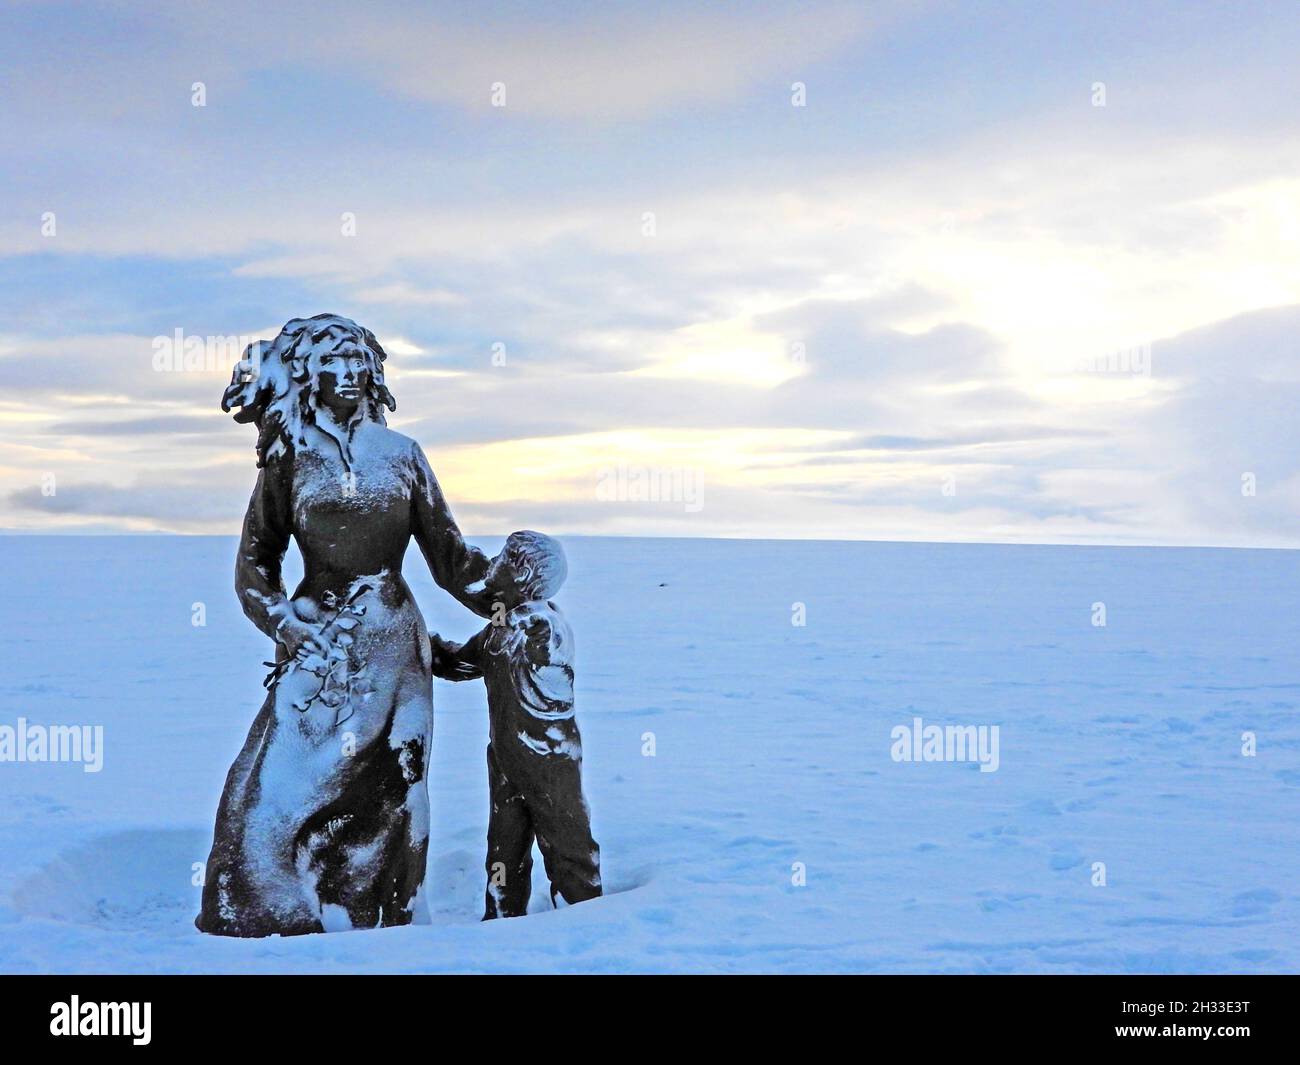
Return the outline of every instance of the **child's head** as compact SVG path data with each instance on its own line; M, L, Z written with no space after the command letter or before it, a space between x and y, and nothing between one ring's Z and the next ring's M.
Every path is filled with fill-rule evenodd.
M561 544L551 536L524 529L511 534L500 552L493 561L485 577L485 586L506 602L512 604L529 600L546 599L556 594L567 576L567 564Z

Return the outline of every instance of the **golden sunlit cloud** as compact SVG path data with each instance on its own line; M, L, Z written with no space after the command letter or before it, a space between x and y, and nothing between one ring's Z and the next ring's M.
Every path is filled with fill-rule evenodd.
M780 337L756 330L748 320L731 319L694 325L677 330L665 338L660 345L645 352L650 364L632 372L637 376L721 381L758 388L771 388L802 374L801 355Z

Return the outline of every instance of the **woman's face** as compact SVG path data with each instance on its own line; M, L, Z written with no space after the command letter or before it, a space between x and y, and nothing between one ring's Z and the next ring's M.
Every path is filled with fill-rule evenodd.
M339 414L350 416L360 402L370 385L371 376L363 350L355 341L347 340L330 350L320 354L317 377L319 402Z

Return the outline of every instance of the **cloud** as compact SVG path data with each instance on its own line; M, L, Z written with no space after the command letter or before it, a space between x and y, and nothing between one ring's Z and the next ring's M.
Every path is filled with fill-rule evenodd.
M328 309L357 318L391 344L396 428L424 442L461 512L484 528L533 523L577 531L1294 543L1300 476L1293 419L1300 273L1294 114L1275 104L1294 95L1295 20L1209 11L1190 23L1081 8L997 19L973 8L818 5L556 11L519 5L416 11L408 5L264 5L237 0L224 7L159 5L143 13L114 4L18 6L0 14L15 48L10 78L25 89L6 112L6 219L0 222L1 521L232 531L252 476L251 431L216 413L230 358L202 372L155 373L154 336L247 334ZM699 467L707 476L710 503L696 516L590 499L593 475L603 461ZM1151 377L1074 373L1080 359L1151 342ZM51 505L31 487L45 470L58 474L61 500ZM808 83L809 107L790 107L791 81ZM1090 83L1106 79L1108 107L1091 107ZM208 107L190 107L192 81L206 81ZM507 107L490 106L491 82L506 83ZM44 211L58 214L57 236L40 233ZM356 237L340 232L341 213L356 215ZM1256 476L1257 495L1241 495L1243 474Z
M1158 381L1168 378L1171 388L1164 402L1144 420L1141 446L1149 449L1144 464L1167 470L1165 494L1177 503L1179 523L1230 542L1277 546L1296 543L1300 507L1300 426L1295 413L1300 406L1300 305L1251 313L1152 345L1153 374Z
M169 416L100 421L87 420L55 423L42 431L52 435L63 436L122 436L139 438L169 435L182 435L211 434L218 423L216 416L190 415Z
M1000 426L995 425L975 428L939 437L926 437L895 435L858 435L843 439L832 445L835 451L881 451L916 452L963 449L1021 443L1034 443L1053 440L1078 440L1096 437L1101 434L1094 431L1046 426Z
M1264 309L1231 317L1171 338L1157 339L1151 344L1152 373L1158 379L1184 384L1199 382L1219 386L1250 381L1285 384L1300 383L1300 304Z
M800 343L812 376L863 382L878 387L899 379L940 382L963 382L997 373L997 341L983 330L966 324L946 323L914 335L883 327L893 317L897 306L892 301L870 300L809 300L777 313L758 316L757 325Z
M55 495L47 496L36 486L10 492L6 500L15 511L55 517L84 517L118 522L125 528L141 527L174 531L205 531L215 523L224 524L239 520L243 507L238 495L218 490L216 484L204 485L159 479L153 483L139 482L120 485L102 482L58 482Z
M383 84L413 99L490 111L493 86L504 87L503 116L616 121L684 107L728 103L766 83L774 94L788 95L790 82L867 31L873 21L859 5L833 4L792 10L766 5L710 9L661 7L654 12L584 12L576 18L552 11L545 23L489 18L453 24L442 16L348 9L355 29L344 42L331 33L315 36L312 48L363 63Z

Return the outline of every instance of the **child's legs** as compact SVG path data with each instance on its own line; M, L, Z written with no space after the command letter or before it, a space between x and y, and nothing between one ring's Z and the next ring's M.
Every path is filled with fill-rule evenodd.
M552 902L557 894L570 904L600 896L602 892L599 864L599 848L592 837L588 808L582 794L580 764L578 760L554 754L535 757L522 788L527 802L538 844L551 885Z
M533 828L531 818L522 796L502 771L490 745L487 752L491 806L488 831L486 868L488 880L485 896L485 920L501 917L521 916L526 913L531 891Z

